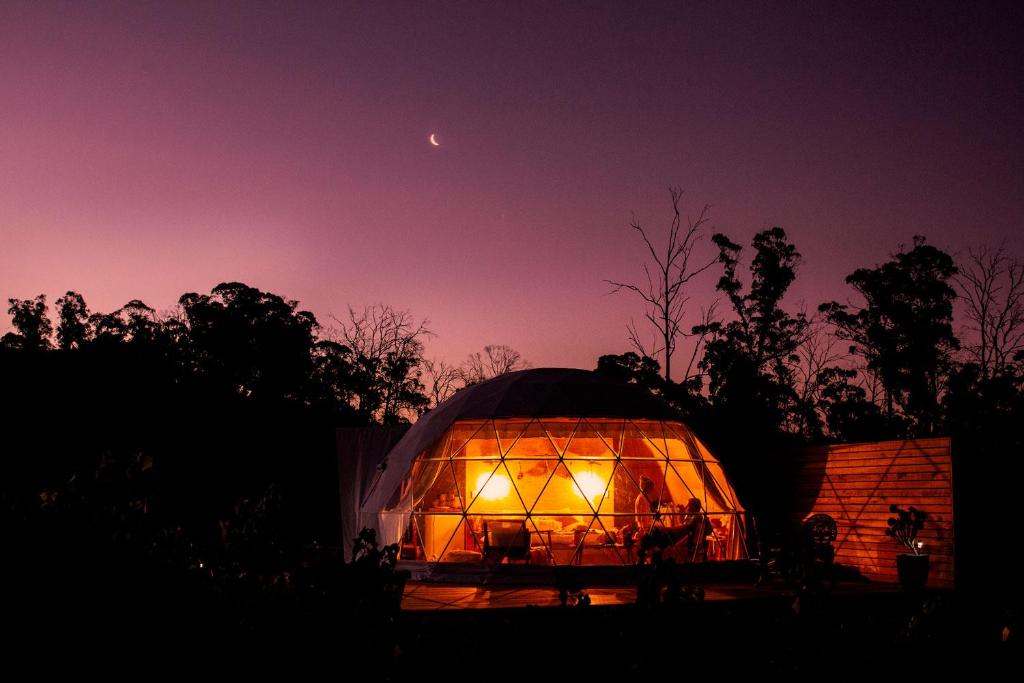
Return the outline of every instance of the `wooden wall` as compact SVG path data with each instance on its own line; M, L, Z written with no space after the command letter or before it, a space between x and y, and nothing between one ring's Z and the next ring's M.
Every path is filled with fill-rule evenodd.
M884 533L890 513L889 506L894 503L905 509L911 505L929 514L919 538L930 556L929 587L952 587L954 579L953 495L951 446L948 437L916 440L837 445L808 449L802 453L798 479L797 512L801 519L818 512L830 514L837 522L836 562L855 568L871 580L893 582L897 580L895 559L904 549Z

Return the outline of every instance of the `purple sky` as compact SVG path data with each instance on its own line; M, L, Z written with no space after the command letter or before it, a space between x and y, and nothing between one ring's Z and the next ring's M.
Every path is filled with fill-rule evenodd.
M207 291L220 281L237 280L296 299L323 322L352 305L385 302L428 318L436 334L427 352L456 362L488 343L511 344L535 365L593 367L598 354L627 350L625 326L640 304L625 294L610 296L604 280L639 277L644 248L627 226L633 213L660 236L669 216L667 184L685 187L687 208L710 202L714 227L745 243L760 228L783 225L805 257L791 303L847 297L843 277L857 267L877 263L918 232L951 252L1002 240L1019 256L1024 250L1024 61L1022 12L961 4L945 10L859 3L838 10L819 3L741 3L731 10L716 3L321 3L53 3L4 1L0 15L0 296L22 298L77 289L94 310L113 310L133 297L164 310L184 291ZM693 307L712 300L715 275L706 276L693 293Z

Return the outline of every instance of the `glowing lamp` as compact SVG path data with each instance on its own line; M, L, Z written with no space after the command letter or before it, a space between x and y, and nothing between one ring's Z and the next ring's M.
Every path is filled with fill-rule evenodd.
M575 474L574 477L577 485L574 490L578 496L588 499L594 499L598 498L604 493L605 485L600 476L592 472L588 471Z
M493 476L485 472L478 476L475 487L479 496L485 500L498 500L507 497L511 490L511 482L509 478L502 474L495 473Z

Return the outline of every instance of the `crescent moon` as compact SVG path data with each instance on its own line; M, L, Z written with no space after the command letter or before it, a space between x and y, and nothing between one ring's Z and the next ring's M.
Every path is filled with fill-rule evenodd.
M436 138L436 134L432 134L429 136L429 140L430 144L436 147L439 147L440 145Z

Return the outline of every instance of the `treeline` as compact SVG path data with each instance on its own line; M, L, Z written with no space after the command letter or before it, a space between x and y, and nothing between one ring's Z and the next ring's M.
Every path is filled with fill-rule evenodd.
M6 497L31 498L48 489L60 489L71 479L95 476L98 463L116 461L127 472L143 457L156 463L166 491L164 511L175 521L206 528L238 506L248 504L274 486L304 536L335 540L338 514L334 437L335 427L407 422L462 386L526 365L517 352L505 346L488 346L458 367L424 358L424 341L430 334L426 322L385 305L349 310L345 319L325 327L295 302L241 283L222 283L208 294L185 293L172 311L160 313L137 299L110 313L90 311L82 295L71 290L57 300L52 312L44 295L25 300L9 299L12 330L0 339L4 449L1 489Z
M224 283L205 294L185 293L173 310L161 314L137 299L110 313L91 312L81 294L69 291L50 310L45 297L9 300L13 330L0 340L4 450L0 491L11 505L68 488L68 482L97 477L97 467L136 471L142 462L156 463L162 493L159 517L206 534L236 511L263 499L284 501L277 517L292 527L282 537L336 540L338 511L334 443L335 427L407 422L464 386L527 366L518 353L506 346L489 346L457 366L424 357L427 322L384 305L355 310L326 327L294 301L239 283ZM1003 510L1024 444L1019 426L1024 416L1024 268L1002 249L975 250L959 261L919 237L882 264L858 269L847 277L851 302L824 301L814 309L788 310L783 301L798 276L801 254L780 227L757 233L748 252L723 234L716 235L719 302L706 307L701 323L684 332L695 348L682 381L665 380L654 359L633 353L600 357L596 369L645 386L675 406L720 455L747 506L766 518L785 496L793 449L810 443L949 435L954 438L958 488L978 497L976 506L959 509L958 520L980 508ZM994 528L980 517L970 524Z
M850 288L848 302L824 301L815 309L787 310L782 301L797 277L801 255L781 227L759 232L753 239L750 253L721 233L711 238L717 250L719 303L704 307L703 323L685 331L695 349L685 378L677 383L662 378L657 360L634 352L601 357L597 369L646 386L676 406L722 457L746 504L767 516L786 498L793 450L807 444L833 441L852 442L939 436L953 437L959 506L956 518L970 530L960 538L968 547L982 529L1007 531L1024 445L1024 268L1002 248L980 248L958 261L920 236L881 265L856 269L844 279Z
M282 634L299 642L315 636L327 622L335 633L354 612L348 601L361 585L345 586L340 537L335 428L406 422L461 387L526 365L518 353L507 346L488 346L456 366L424 358L427 323L385 305L348 310L345 318L324 326L294 301L239 283L223 283L206 294L184 293L173 310L159 313L137 299L110 313L91 311L80 293L68 292L49 307L45 297L8 300L13 330L0 339L0 524L5 555L17 559L0 570L1 597L25 632L45 632L51 642L86 642L103 632L122 642L144 639L180 639L185 627L194 643Z
M883 265L857 269L845 279L855 303L823 302L813 311L788 311L782 301L796 278L801 255L778 226L755 235L748 275L741 274L742 247L720 233L713 237L722 271L717 287L721 297L704 323L692 327L687 336L695 338L694 359L684 381L674 382L662 378L657 360L634 353L601 357L598 369L648 386L693 419L705 421L713 417L732 424L739 420L760 438L768 436L802 442L849 441L932 436L961 430L977 416L976 406L964 405L965 399L984 397L992 402L984 412L1003 414L1017 406L1006 400L1021 394L1024 366L1024 269L1001 250L982 250L958 266L950 255L916 237L912 249L902 249ZM958 301L963 304L961 334L954 329L954 309Z

